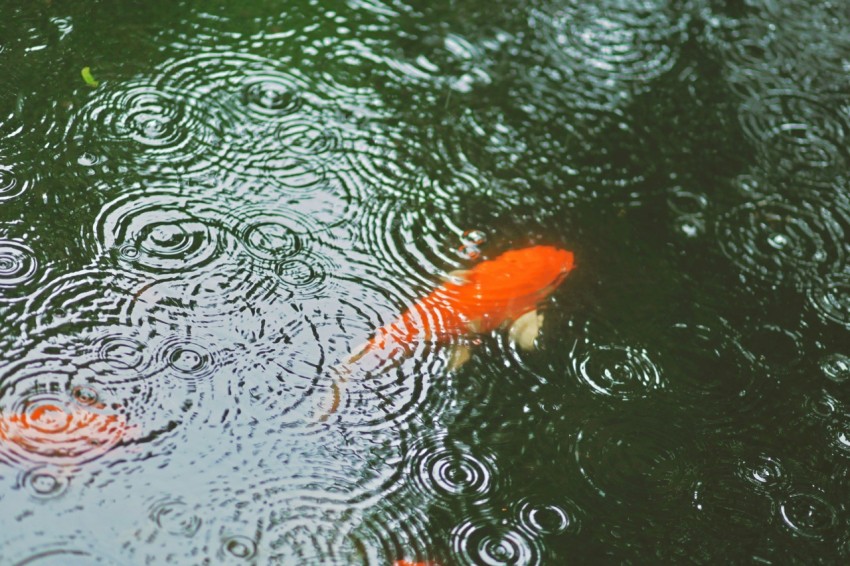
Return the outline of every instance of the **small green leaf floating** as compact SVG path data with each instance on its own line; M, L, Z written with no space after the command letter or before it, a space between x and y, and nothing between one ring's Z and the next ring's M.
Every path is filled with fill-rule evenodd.
M81 70L81 75L86 84L91 87L97 87L99 83L97 80L95 80L91 72L90 67L86 66Z

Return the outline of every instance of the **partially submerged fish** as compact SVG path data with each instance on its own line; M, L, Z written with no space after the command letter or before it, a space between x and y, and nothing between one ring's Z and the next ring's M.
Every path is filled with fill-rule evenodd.
M130 429L123 414L103 414L80 407L55 404L41 404L23 412L0 415L0 443L7 445L0 447L0 452L11 449L24 459L58 463L78 463L101 455L123 440Z
M414 344L421 341L432 341L440 343L453 343L455 350L449 363L452 368L458 367L469 358L468 348L458 339L492 331L510 323L509 335L523 350L533 349L544 316L537 310L538 305L558 287L574 266L573 252L550 246L534 246L506 252L492 260L485 261L468 270L451 273L448 281L421 299L394 321L376 331L374 336L335 369L336 376L332 385L333 397L330 408L321 420L336 411L341 401L342 387L353 371L355 363L368 355L377 357L379 365L397 356L410 353Z

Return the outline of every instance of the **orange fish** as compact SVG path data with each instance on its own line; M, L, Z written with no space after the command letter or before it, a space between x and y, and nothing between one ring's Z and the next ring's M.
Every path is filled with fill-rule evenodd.
M393 566L439 566L433 562L413 562L405 560L396 560L393 564Z
M448 281L421 299L394 321L376 331L372 338L336 368L337 377L332 385L333 399L329 410L323 420L337 409L340 402L341 386L352 372L351 365L368 355L376 355L380 364L398 355L410 353L412 347L417 341L456 342L460 338L486 333L510 323L510 336L522 349L532 349L543 320L542 314L537 311L538 305L556 289L574 267L573 252L550 246L534 246L506 252L494 259L482 262L469 270L451 273ZM456 349L449 364L455 369L469 358L468 349L455 343Z
M25 412L0 415L0 439L7 447L0 446L0 452L10 449L25 459L56 463L77 463L91 459L101 455L123 440L130 428L127 424L125 416L121 414L102 414L80 407L73 407L51 404L40 404Z

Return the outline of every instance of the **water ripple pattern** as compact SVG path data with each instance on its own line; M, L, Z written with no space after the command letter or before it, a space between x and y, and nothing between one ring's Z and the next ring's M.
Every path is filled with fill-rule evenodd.
M266 339L240 346L241 355L234 359L227 373L221 376L219 384L233 402L246 407L252 407L251 414L264 414L269 426L290 426L315 422L316 415L311 412L312 406L310 401L318 397L317 405L326 400L318 385L327 370L327 349L317 337L316 327L308 317L301 316L275 327L269 325ZM201 364L203 351L197 351L194 356L177 360L181 366L195 367Z
M439 276L458 269L467 269L473 266L481 257L479 245L463 237L464 229L455 224L450 215L441 210L409 209L390 202L378 202L364 204L359 226L358 240L364 247L362 256L352 256L351 261L363 264L363 268L371 271L379 266L393 277L410 286L418 285L426 289L437 287Z
M160 337L143 335L131 327L111 327L104 325L76 334L56 334L32 346L22 361L7 367L4 371L0 401L7 404L4 413L8 415L29 414L44 405L50 408L40 412L45 417L62 418L56 406L70 415L70 424L79 419L80 425L67 430L68 442L98 448L91 455L97 458L116 445L131 445L153 441L175 428L177 424L199 418L210 398L210 377L231 361L227 353L214 348L209 338L202 347L189 339L174 335ZM87 454L69 461L74 464L89 460ZM96 429L87 433L87 423ZM115 435L101 436L113 430Z
M572 373L577 377L580 383L596 394L627 399L644 396L653 390L665 388L661 370L645 350L627 345L611 344L594 344L587 341L577 342L574 345L570 356Z
M141 286L142 282L123 271L100 268L89 268L53 278L31 295L25 303L24 320L25 331L35 336L40 335L51 329L65 328L70 325L80 331L86 328L96 328L106 325L124 326L127 322L126 309L134 300L133 289Z
M818 317L825 322L836 324L845 328L850 328L850 273L844 272L829 274L822 280L815 282L809 290L808 297L810 306Z
M160 497L150 504L149 516L158 528L169 534L190 538L196 534L203 523L203 519L197 515L179 498Z
M668 373L671 394L691 411L696 412L709 422L720 422L732 420L732 415L713 411L714 403L721 399L723 403L744 402L751 411L751 404L759 399L758 392L765 384L757 381L751 358L742 346L740 336L720 321L713 320L711 324L689 323L679 323L670 327L665 334L662 356Z
M101 254L116 258L121 263L140 274L161 275L196 271L222 258L231 242L215 221L215 214L209 211L204 203L167 193L147 192L143 194L130 192L104 206L95 222L95 233Z
M0 202L12 201L27 191L31 183L20 175L16 173L16 168L10 165L4 165L0 160Z
M352 535L355 547L363 549L361 558L365 558L370 563L390 563L395 560L424 561L431 554L436 543L434 535L430 532L427 518L421 515L407 513L406 507L408 503L403 500L399 502L390 494L385 494L385 500L379 504L380 513L370 513Z
M675 442L675 428L653 416L643 416L638 427L633 421L613 416L589 421L583 425L576 435L573 450L573 455L581 475L599 497L612 499L618 502L635 504L643 499L670 496L674 491L666 478L671 470L680 465L677 453L682 447Z
M570 1L556 12L547 23L553 50L580 81L587 82L590 90L604 93L614 98L626 83L639 87L671 71L679 57L679 42L684 29L666 0L607 0L600 3L589 4L584 2Z
M68 125L66 137L79 148L96 155L104 153L123 162L136 162L138 167L151 170L173 170L180 173L203 170L221 159L220 153L227 145L227 136L232 128L231 117L216 102L215 98L204 98L193 92L160 87L153 82L140 79L123 83L111 81L95 91L94 95Z
M537 498L524 498L518 501L514 506L518 524L525 531L535 536L554 535L560 535L566 532L578 532L580 528L579 514L575 504L563 505L541 501Z
M423 496L435 497L444 504L450 505L459 500L464 500L472 504L482 501L493 492L496 479L496 462L487 452L475 451L461 445L450 444L443 434L422 438L407 451L407 461L405 465L405 476L411 479Z
M763 453L753 457L739 462L738 475L759 491L771 494L782 488L787 481L787 473L781 461L774 457Z
M134 438L135 432L126 414L115 408L121 408L115 397L90 386L85 378L93 376L91 370L77 367L72 363L56 357L43 357L30 360L8 368L4 372L0 394L2 417L0 421L0 437L4 441L0 450L0 459L6 462L21 465L49 465L76 466L103 456L118 445Z
M850 356L840 353L834 353L823 356L819 361L819 366L822 373L829 380L839 384L847 382L850 378Z
M38 279L39 263L34 251L24 243L14 240L0 239L0 301L11 300L27 295L31 284Z
M778 511L784 526L796 535L810 539L823 540L832 534L838 522L838 513L833 504L828 501L824 494L813 492L811 488L807 489L799 487L780 501L778 505Z
M389 564L848 563L850 459L850 148L850 12L847 0L571 0L519 2L382 0L123 3L38 1L3 3L0 31L0 500L0 562L14 564ZM516 345L508 328L450 340L425 335L385 356L375 351L349 362L360 346L447 280L509 250L539 244L574 250L579 269L540 306L546 319L531 351ZM452 367L459 344L473 351L467 363Z
M192 279L177 274L157 281L141 284L136 287L131 298L123 303L122 318L145 332L165 328L174 329L182 326L187 333L220 333L222 326L228 326L238 336L248 339L257 339L263 335L267 325L262 315L272 312L280 306L286 297L280 292L279 285L272 274L259 272L251 268L251 263L241 258L237 261L219 263L216 270L205 271Z
M506 565L517 566L527 566L541 564L542 545L539 539L533 538L525 532L515 528L478 520L468 520L458 525L452 532L451 546L453 563L468 565L484 564L490 566Z
M729 211L717 221L716 236L722 253L746 274L771 285L786 284L804 284L818 275L839 269L846 263L846 223L844 217L835 215L841 211L814 203L785 201L781 199L767 199L743 204Z
M316 402L327 404L332 397L330 388L340 364L367 341L377 329L392 321L415 301L415 297L404 281L385 280L386 274L376 273L374 278L362 276L357 278L339 277L334 282L334 298L316 297L305 300L303 311L309 321L314 344L302 347L303 352L313 352L315 363L322 361L324 373L319 383ZM412 350L382 363L374 357L365 357L348 367L351 372L342 400L343 405L333 417L340 419L346 428L371 429L397 426L399 421L415 417L433 381L445 375L447 360L446 349L427 342L418 342L410 345ZM324 359L317 357L321 350Z
M334 155L341 142L342 128L339 115L341 105L358 103L358 92L344 89L320 76L306 75L296 66L246 53L224 52L193 55L168 62L162 70L163 88L188 93L196 97L217 102L234 125L226 131L229 143L220 147L221 166L242 179L255 179L261 182L298 192L322 188L327 185L327 160Z
M839 174L846 171L850 154L847 149L850 124L847 117L833 110L832 106L818 97L791 91L778 91L760 95L742 106L740 117L744 132L756 146L762 167L783 179L791 178L816 185L830 182Z
M331 226L321 224L321 205L310 201L295 200L273 207L248 206L230 212L228 223L244 251L251 257L255 270L259 269L269 274L279 287L279 292L306 298L323 295L332 275L338 268L334 258Z

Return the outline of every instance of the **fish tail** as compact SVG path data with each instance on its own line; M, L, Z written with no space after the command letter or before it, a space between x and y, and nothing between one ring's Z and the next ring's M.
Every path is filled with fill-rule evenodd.
M347 362L331 368L332 377L329 408L317 418L319 423L324 422L337 411L341 403L344 390L352 372L351 366Z

